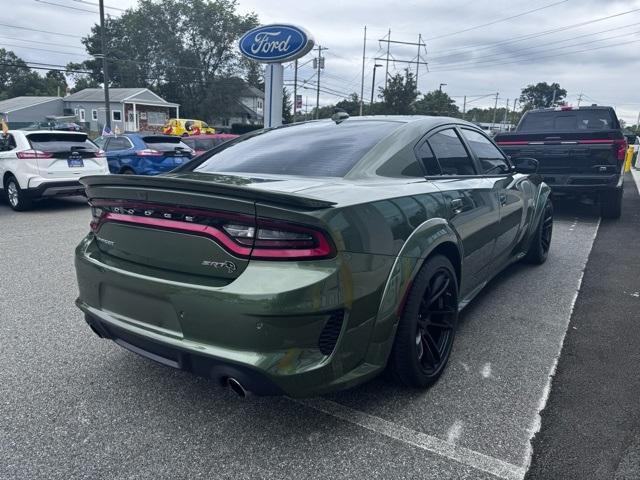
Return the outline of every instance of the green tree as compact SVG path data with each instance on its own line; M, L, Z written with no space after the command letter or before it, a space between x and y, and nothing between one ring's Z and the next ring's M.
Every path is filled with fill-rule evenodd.
M379 87L380 92L379 97L383 101L377 105L372 106L376 113L404 115L402 114L412 114L415 110L414 105L419 94L414 74L405 68L405 74L399 73L390 78L386 87Z
M25 62L11 51L0 48L0 100L27 95L50 95L45 79L30 69Z
M285 124L293 122L293 116L292 112L293 106L291 95L287 89L283 87L282 117L283 121Z
M540 82L535 85L531 84L522 89L519 101L524 111L536 108L545 108L564 104L563 99L567 96L567 91L561 87L558 83L547 84L546 82Z
M446 93L438 89L427 93L419 100L415 104L415 113L424 115L447 116L458 116L460 112L454 100Z
M237 98L243 87L240 77L246 76L247 65L237 50L237 41L244 32L258 24L257 16L253 13L245 15L236 13L237 0L140 0L135 8L129 9L120 16L107 18L105 23L106 49L110 72L110 86L115 87L148 87L171 102L181 103L181 110L185 115L208 120L221 116L224 110L229 110L233 98ZM100 30L98 25L94 25L89 36L82 39L87 51L91 56L100 52ZM83 62L80 66L93 72L88 76L95 82L103 84L101 60L93 59Z

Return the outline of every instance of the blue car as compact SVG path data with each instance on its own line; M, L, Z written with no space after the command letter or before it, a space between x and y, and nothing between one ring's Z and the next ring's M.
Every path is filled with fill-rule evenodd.
M99 137L94 141L101 149L105 151L109 167L111 173L118 174L155 175L172 170L190 160L194 155L194 151L177 137L165 135L130 133L120 135Z

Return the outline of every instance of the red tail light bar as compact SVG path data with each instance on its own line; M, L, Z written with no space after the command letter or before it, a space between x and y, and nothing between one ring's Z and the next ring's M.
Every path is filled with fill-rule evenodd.
M32 149L18 152L17 151L16 156L20 159L25 159L52 158L54 154L38 150Z
M244 258L272 260L299 260L329 258L335 256L335 249L327 234L315 228L271 219L257 218L246 215L224 212L216 212L155 205L97 202L92 202L92 216L91 229L97 233L106 222L128 223L146 227L182 232L208 237L220 245L233 255Z

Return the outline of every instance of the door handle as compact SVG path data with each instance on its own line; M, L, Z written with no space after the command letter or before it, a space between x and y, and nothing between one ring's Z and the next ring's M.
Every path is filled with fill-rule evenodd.
M452 212L455 214L460 214L463 210L463 203L462 199L458 198L451 200L450 204L452 208Z
M502 206L506 205L507 201L507 195L503 193L499 193L501 194L498 194L498 198L501 206Z

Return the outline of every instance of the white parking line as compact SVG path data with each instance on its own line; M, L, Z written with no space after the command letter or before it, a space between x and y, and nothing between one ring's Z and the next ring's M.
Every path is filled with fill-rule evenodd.
M631 170L631 173L639 192L640 194L640 170L635 170L633 167Z
M322 398L300 400L292 400L300 404L377 433L455 461L459 463L490 474L502 479L513 480L522 480L526 472L524 468L478 452L448 442L442 439L404 427L388 421Z

